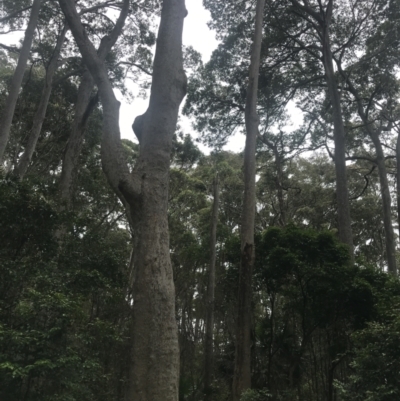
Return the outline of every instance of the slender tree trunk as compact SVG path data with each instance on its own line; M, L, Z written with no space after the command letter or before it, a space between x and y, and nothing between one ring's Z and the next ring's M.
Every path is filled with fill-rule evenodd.
M379 130L372 125L368 118L368 116L364 109L361 96L351 80L345 73L342 68L341 63L337 61L337 65L340 73L345 79L349 90L355 98L357 105L358 113L364 125L367 132L375 146L377 163L380 181L380 187L382 199L385 234L385 241L387 257L388 267L389 272L393 274L397 274L396 251L394 232L392 222L391 203L391 199L387 175L387 171L385 162L385 158L382 146L379 136Z
M396 275L397 273L396 252L395 239L392 221L391 201L391 197L390 193L384 154L381 142L380 141L378 133L372 129L368 129L370 132L370 136L374 144L376 151L376 157L380 182L380 189L382 198L383 214L385 234L385 241L388 266L388 271L392 274Z
M255 207L256 146L257 140L259 119L257 113L258 85L264 14L265 0L258 0L256 7L255 30L252 48L245 112L246 132L246 142L244 154L244 180L245 184L241 228L241 262L239 274L238 310L235 351L235 361L232 394L233 401L239 401L243 391L251 387L251 313L252 291L252 276L255 252L254 245Z
M38 21L40 8L42 0L34 0L31 11L30 17L26 31L16 69L13 76L9 93L5 102L5 106L1 114L0 123L0 164L2 163L9 137L11 126L18 97L27 63L29 57L35 31Z
M42 93L39 105L34 117L32 126L25 149L14 172L15 175L22 179L26 173L30 163L38 141L47 110L53 85L53 78L57 68L58 59L65 39L66 34L69 28L65 25L58 38L55 48L48 64Z
M397 218L398 224L399 238L400 236L400 131L399 129L398 134L396 146L396 169L397 173L396 177L397 191Z
M276 170L277 175L276 180L278 199L280 212L279 221L282 226L286 226L286 210L284 198L283 181L283 171L281 158L279 154L278 150L275 146L274 151Z
M96 104L94 97L91 102L91 96L94 86L94 81L89 71L85 71L82 78L78 91L74 119L70 136L65 149L62 162L62 170L59 185L59 190L62 202L69 210L72 200L74 174L82 147L83 143L83 139L87 121Z
M335 156L334 160L335 164L336 180L336 193L338 212L338 221L339 239L344 243L348 245L352 261L354 261L354 253L353 238L351 224L350 207L347 180L347 173L345 157L345 134L340 97L333 66L333 59L329 33L332 16L333 4L334 0L328 0L324 10L321 2L318 11L310 6L308 1L304 0L302 5L298 0L290 0L292 4L306 14L316 22L317 26L316 30L321 39L323 57L322 57L328 90L329 98L331 102L332 108L334 131Z
M208 280L207 297L207 306L206 327L204 353L205 357L204 376L204 392L206 401L212 401L213 358L213 342L214 320L215 279L216 251L216 239L218 218L219 200L219 186L218 177L216 177L213 184L213 193L214 199L213 204L211 226L210 249L210 267Z
M335 156L334 160L335 164L336 180L336 195L338 211L338 223L339 237L342 242L348 245L352 259L354 260L354 255L353 238L351 225L350 208L347 180L347 173L345 157L345 131L343 121L341 103L333 66L333 62L329 34L329 24L324 28L323 55L324 66L329 95L332 106L334 129Z
M153 77L149 107L145 114L137 118L134 125L135 133L140 139L140 152L137 164L131 174L124 159L119 130L119 103L115 97L105 66L86 35L72 0L59 0L86 65L98 88L103 110L102 164L109 183L126 207L134 225L134 267L132 351L132 364L130 374L130 386L127 396L128 401L177 401L179 380L179 351L177 327L175 313L175 293L169 249L169 237L167 211L168 201L169 169L173 135L176 128L179 106L186 92L186 77L183 70L182 39L183 21L187 13L184 0L164 0L154 62Z

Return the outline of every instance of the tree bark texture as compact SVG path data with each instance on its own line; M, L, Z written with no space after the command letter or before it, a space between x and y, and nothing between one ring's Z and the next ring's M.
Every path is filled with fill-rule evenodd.
M205 360L204 371L204 387L205 401L212 401L212 395L213 363L213 342L214 320L215 281L216 255L217 226L218 222L219 198L219 185L218 176L216 176L213 185L213 203L211 223L210 250L210 264L208 278L208 282L206 304L207 311L206 314L206 327L204 351Z
M179 353L177 326L175 315L175 293L169 249L169 237L167 213L170 157L173 137L177 122L179 107L186 92L186 78L183 68L182 41L183 21L187 13L184 0L164 0L157 42L149 107L145 114L136 119L134 125L135 133L140 139L140 154L134 170L131 174L124 159L119 130L119 103L116 99L103 62L89 40L77 14L73 0L59 0L86 65L98 88L103 110L102 164L109 183L126 207L131 217L134 230L134 264L132 344L132 363L127 401L178 401Z
M5 151L8 143L11 126L19 93L27 64L33 40L34 34L38 21L40 8L41 6L42 0L34 0L33 2L30 16L19 57L16 69L13 76L8 96L5 102L5 106L1 114L0 123L0 165L3 161Z
M179 354L177 328L175 314L175 294L169 250L169 236L167 212L168 202L169 169L173 135L176 128L179 106L186 93L186 77L183 69L182 40L183 21L187 13L184 0L164 0L153 68L153 77L149 107L145 114L135 120L136 133L140 138L140 152L137 172L141 180L141 215L135 219L135 264L133 334L132 367L130 383L129 401L177 401L179 381Z
M265 4L265 0L258 0L256 7L255 30L251 54L251 60L245 110L246 140L244 155L244 195L241 225L241 263L239 273L239 282L238 305L234 372L232 394L233 401L239 401L243 391L251 387L251 313L252 291L252 276L255 252L254 244L256 177L256 147L258 132L259 118L257 113L258 87L260 61L263 27L263 20Z
M53 86L53 78L57 68L58 59L65 39L66 34L69 28L65 25L58 38L51 58L46 69L46 75L40 101L33 120L32 126L24 152L20 158L18 164L15 169L14 174L21 179L23 178L27 171L37 144L46 114Z

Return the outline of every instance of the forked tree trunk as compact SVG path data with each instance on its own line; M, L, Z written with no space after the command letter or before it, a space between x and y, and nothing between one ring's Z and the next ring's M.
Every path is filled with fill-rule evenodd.
M88 120L96 106L98 101L98 95L91 96L94 88L94 81L90 72L86 70L83 75L78 91L74 119L70 136L67 143L63 156L62 165L62 169L59 186L59 190L63 206L70 210L73 194L73 189L79 157L83 146L84 137ZM124 24L129 12L129 4L125 2L118 19L113 29L110 34L102 38L97 53L100 58L103 62L121 34Z
M207 311L206 320L206 327L204 351L205 360L204 369L204 399L207 401L212 401L212 394L213 364L214 359L213 352L214 311L215 289L216 246L219 202L219 187L218 176L214 178L213 189L213 203L211 225L210 248L210 264L208 278L208 282L206 304Z
M32 126L25 149L14 171L14 174L21 179L23 178L26 173L30 163L38 141L46 114L53 86L53 78L57 68L58 59L65 39L66 34L69 28L64 26L57 40L57 42L52 55L47 66L45 79L40 101L33 120Z
M30 17L25 34L16 69L13 76L9 93L5 102L4 108L1 114L0 123L0 164L2 164L6 148L8 143L11 126L19 93L24 75L32 44L35 30L38 22L40 8L42 0L34 0L32 5Z
M109 183L126 207L134 227L134 260L132 358L130 377L130 386L127 396L128 401L178 401L179 353L177 326L175 315L175 293L169 249L169 236L167 212L168 202L169 169L173 135L176 128L179 106L186 92L186 77L183 69L182 40L183 21L187 13L184 0L164 0L154 62L153 75L149 107L145 114L135 119L134 130L140 141L140 154L134 170L131 174L124 159L119 130L119 103L116 99L103 62L85 33L73 0L59 0L83 58L98 88L103 112L102 164Z
M233 401L239 401L243 391L251 387L251 313L252 291L252 278L255 250L254 245L256 176L256 147L258 132L259 118L257 113L258 85L264 14L265 0L258 0L256 7L255 30L251 54L251 60L245 110L246 136L246 142L244 154L244 195L241 225L241 263L239 273L238 307L233 385L232 390Z

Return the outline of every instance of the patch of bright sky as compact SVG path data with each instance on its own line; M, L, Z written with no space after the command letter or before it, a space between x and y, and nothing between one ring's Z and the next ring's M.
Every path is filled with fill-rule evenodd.
M186 7L189 13L184 22L183 41L184 46L192 46L194 49L202 54L203 62L208 62L213 51L218 46L218 42L215 37L215 33L207 27L207 23L211 18L210 13L203 7L202 0L186 0ZM131 102L121 94L120 90L115 90L116 96L121 103L120 116L120 126L122 138L126 138L131 140L137 142L136 138L132 130L132 124L135 117L144 113L148 106L149 99L144 99L137 97ZM302 115L296 107L294 102L289 102L288 109L289 116L292 116L290 125L285 128L289 131L296 129L300 126L303 120ZM244 149L245 138L243 134L239 133L231 137L224 149L239 152ZM183 132L197 138L200 134L194 131L191 120L181 114L180 119L180 124ZM9 35L2 35L2 43L9 45L16 45L23 36L23 30ZM130 91L135 94L139 91L132 82L127 81L126 85ZM199 144L200 149L204 152L208 154L211 149Z

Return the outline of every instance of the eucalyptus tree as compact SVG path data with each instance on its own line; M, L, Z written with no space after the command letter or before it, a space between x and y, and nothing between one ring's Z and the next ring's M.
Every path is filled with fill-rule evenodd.
M98 87L100 100L103 107L102 165L110 185L124 204L135 233L133 259L134 263L132 353L132 361L128 399L141 400L178 400L179 362L178 340L175 313L175 294L169 250L169 239L167 215L168 191L168 174L173 134L176 127L179 106L186 92L186 77L183 70L182 39L183 21L187 13L184 1L164 0L155 56L149 108L145 114L136 118L133 128L140 144L139 156L132 174L123 159L119 128L119 103L116 99L105 66L87 35L74 3L69 0L59 0L60 4L85 63Z
M239 274L238 307L238 312L235 351L235 362L232 393L234 401L239 401L244 390L251 388L251 328L252 278L255 253L254 238L256 202L256 153L259 119L257 112L259 74L262 42L265 0L258 0L256 4L254 36L251 51L251 58L249 70L249 80L247 89L245 110L246 140L244 155L244 193L240 235L241 239L241 262Z
M397 107L396 101L399 91L399 86L396 74L398 63L398 41L396 37L399 23L398 17L386 18L392 14L383 8L381 12L378 6L369 10L376 13L370 24L370 36L358 38L359 46L363 51L362 57L357 57L348 53L344 47L334 58L339 72L343 80L343 100L350 106L354 105L360 121L356 121L352 124L360 127L370 139L374 146L376 155L372 160L378 168L382 202L385 233L386 254L389 272L395 275L397 271L396 260L396 249L394 233L392 222L391 197L384 148L384 134L391 130L392 124L384 117ZM365 71L368 71L368 78L365 77Z
M39 104L32 122L32 127L29 134L27 143L23 153L19 159L18 164L12 172L21 179L25 175L29 166L39 138L48 107L53 86L53 79L55 75L59 61L59 57L68 31L68 25L61 26L56 42L56 44L53 50L47 65L45 66L46 70L46 74L44 80L44 84Z
M28 23L21 49L20 49L18 61L11 84L5 107L3 109L0 118L0 163L2 163L9 137L11 126L18 97L25 71L30 53L35 31L39 18L39 14L42 3L42 0L33 0L32 6Z
M214 347L213 343L214 339L214 319L215 297L215 286L216 276L215 272L216 266L217 227L218 225L219 199L219 179L217 173L213 183L213 203L211 220L210 251L210 257L209 272L206 301L207 302L206 321L206 328L204 350L205 359L204 366L204 384L205 400L212 400L212 386L214 357Z
M296 56L301 57L313 59L320 62L324 73L318 72L317 78L324 77L332 110L334 131L335 155L334 159L336 172L339 236L342 242L346 243L349 247L351 254L353 254L353 243L351 225L345 154L345 130L339 89L333 65L333 53L338 50L334 46L347 46L346 40L349 44L360 27L357 27L350 31L352 37L345 37L343 42L337 44L332 37L333 21L340 21L340 18L336 19L336 11L341 9L342 5L331 0L320 2L314 2L291 0L284 4L280 3L282 8L275 13L277 19L274 25L275 29L281 29L283 33L291 44L296 50ZM287 12L292 12L294 16L288 24L282 19L286 18Z

